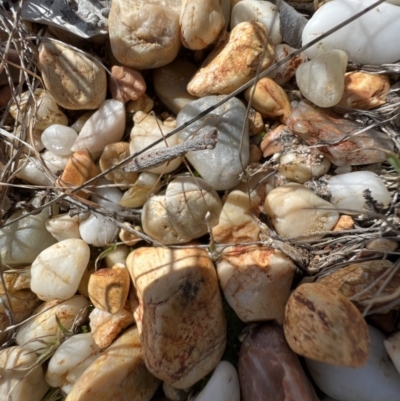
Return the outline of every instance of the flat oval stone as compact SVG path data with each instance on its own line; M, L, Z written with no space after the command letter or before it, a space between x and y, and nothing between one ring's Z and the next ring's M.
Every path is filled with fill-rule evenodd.
M241 160L242 164L240 163L239 152L243 122L246 117L246 108L237 98L233 98L228 101L213 111L213 114L201 119L178 133L178 137L181 142L196 134L199 129L206 130L218 128L218 143L214 149L187 153L186 158L203 178L207 182L216 190L225 190L234 187L239 181L239 176L242 171L242 165L245 169L249 162L249 143L247 127L245 127L241 150ZM196 116L201 112L221 101L225 96L208 96L189 103L180 111L177 117L177 127Z

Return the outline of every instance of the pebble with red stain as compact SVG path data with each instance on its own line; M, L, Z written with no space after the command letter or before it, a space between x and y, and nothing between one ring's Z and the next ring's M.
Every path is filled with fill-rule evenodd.
M109 86L111 94L113 99L126 103L130 100L136 100L144 94L146 90L146 84L141 73L130 68L123 66L113 66L111 70L111 75L109 79Z

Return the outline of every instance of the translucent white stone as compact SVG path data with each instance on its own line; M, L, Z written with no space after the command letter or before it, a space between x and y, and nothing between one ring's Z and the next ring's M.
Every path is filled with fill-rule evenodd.
M231 30L240 23L246 21L256 21L265 25L268 30L270 35L270 39L273 44L278 44L282 42L282 37L280 33L280 22L279 11L275 5L268 1L250 0L241 1L234 6L231 13L231 20L230 24Z
M84 221L80 222L79 230L81 237L86 243L99 247L105 246L109 246L114 238L118 231L118 226L113 222L109 219L100 215L92 215Z
M94 202L98 203L101 206L110 211L117 212L121 210L121 206L119 204L120 200L122 196L122 192L118 188L110 186L108 188L107 185L112 185L113 183L105 179L101 179L98 183L98 187L95 188L94 193L98 195L92 195L91 198Z
M72 217L68 214L61 214L49 219L46 223L46 228L49 233L55 238L59 241L67 239L74 238L80 239L79 228L79 216L74 216Z
M400 48L398 44L398 34L400 27L400 7L384 2L351 23L306 50L305 54L310 58L333 49L340 49L348 52L349 59L355 62L365 64L377 64L392 63L400 59ZM325 3L306 24L302 34L302 44L305 45L327 31L374 3L376 0L336 0Z
M120 141L124 133L125 125L125 107L124 103L114 100L105 100L98 110L89 118L81 130L77 139L71 148L72 151L84 150L93 153L102 152L105 146L111 143Z
M31 268L31 290L41 299L45 301L56 300L66 300L72 297L77 291L80 281L89 261L90 255L90 250L88 245L80 239L66 239L51 246L42 251L33 262Z
M240 393L239 380L237 372L233 365L227 361L220 361L218 364L209 380L203 390L194 397L190 397L188 401L227 401L225 400L234 401L240 401Z
M341 50L333 50L319 55L312 60L299 65L296 71L296 82L303 96L315 104L320 107L331 107L340 102L344 92L344 87L345 75L348 59L347 54Z
M63 156L67 156L72 153L71 148L73 144L76 140L78 136L77 132L72 128L57 124L54 124L43 131L41 139L45 147L50 151L57 155Z
M385 207L389 206L391 199L390 194L381 178L371 171L359 171L343 174L335 175L328 180L328 189L332 195L331 202L339 209L345 209L354 211L360 213L364 210L367 204L366 199L363 195L364 191L369 191L373 199L381 204Z
M73 385L90 364L96 360L100 353L100 349L95 343L91 333L81 333L68 338L56 351L49 362L48 369L45 376L46 382L52 387L60 387L67 394L69 393Z

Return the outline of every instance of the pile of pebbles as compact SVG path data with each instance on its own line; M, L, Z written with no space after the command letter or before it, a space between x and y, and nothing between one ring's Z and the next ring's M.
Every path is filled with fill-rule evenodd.
M370 0L337 0L322 4L290 3L311 13L307 17L285 2L218 0L128 0L67 2L27 0L19 11L12 4L1 8L3 50L0 96L2 111L0 170L2 174L0 248L1 259L0 306L0 399L24 401L58 400L213 401L299 400L364 401L400 401L399 246L400 101L397 35L400 29L400 4L384 2L335 33L298 52L318 36L374 3Z

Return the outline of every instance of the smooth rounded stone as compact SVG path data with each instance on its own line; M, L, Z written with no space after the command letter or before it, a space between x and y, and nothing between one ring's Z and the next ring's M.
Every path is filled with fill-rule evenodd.
M75 383L65 401L109 401L112 399L116 401L149 401L156 391L160 383L146 368L143 358L143 353L137 328L133 327L127 330L85 370Z
M255 246L237 246L225 248L217 264L217 271L220 284L226 300L241 320L245 323L275 319L282 324L284 314L284 310L295 271L295 266L291 259L278 250L262 248Z
M220 2L219 0L183 0L180 18L180 37L184 46L192 50L200 50L205 48L212 43L216 41L225 24L225 20Z
M239 364L238 368L239 372L239 378L242 396L242 401L262 401L266 400L285 401L318 401L319 399L316 395L314 390L303 370L297 356L289 347L285 339L283 331L280 327L264 323L264 324L250 326L240 348Z
M283 65L275 69L266 75L275 81L279 85L283 85L289 81L295 74L298 66L307 61L308 59L303 52L294 57ZM275 58L274 63L278 62L296 50L296 49L286 44L276 44L275 47Z
M99 347L103 350L107 348L124 329L134 323L133 313L129 303L126 303L123 308L114 314L95 308L93 310L89 315L91 332L94 340L98 347Z
M148 4L148 2L137 2L133 3L128 0L116 0L112 2L108 21L109 29L110 43L113 55L122 64L129 67L140 69L156 68L169 63L173 61L177 55L181 45L179 23L179 12L175 11L164 4Z
M60 214L46 221L45 225L47 230L57 241L61 241L67 239L75 238L76 239L80 239L79 228L79 217L75 215L76 216L71 216L66 213L64 214Z
M345 74L348 61L348 55L342 50L331 50L331 51L323 53L308 61L299 65L296 71L296 82L302 95L319 107L331 107L339 103L342 98L344 91Z
M42 303L33 313L36 316L25 323L17 329L16 343L23 346L29 350L41 353L43 346L43 339L48 342L56 341L60 331L59 325L57 322L56 315L61 324L68 330L72 327L75 318L80 311L89 306L89 302L84 296L76 295L71 298L62 302L55 300Z
M307 101L302 101L292 105L292 112L286 123L290 129L300 136L308 146L319 145L318 150L332 162L336 166L360 165L377 163L385 161L387 157L387 152L393 152L393 143L386 134L374 129L369 129L359 134L358 132L367 128L362 124L344 119L339 115L327 110L323 110L312 106ZM321 143L333 145L320 146Z
M93 56L90 58L81 52L75 50L69 46L59 42L47 41L43 41L39 48L39 56L38 60L41 68L42 77L46 88L52 95L57 103L63 108L71 110L80 110L95 109L99 108L106 98L107 84L106 73L99 61L95 62Z
M400 401L400 377L385 350L384 345L385 336L378 330L371 326L368 326L370 340L368 361L365 366L357 369L347 367L337 366L308 359L305 360L308 370L318 387L329 396L340 401Z
M96 247L110 246L113 240L117 234L119 229L117 225L112 221L106 217L99 214L92 214L85 220L80 222L79 229L80 235L83 241L87 243Z
M29 126L30 123L29 118L31 110L36 112L36 120L34 126L35 129L44 130L54 124L68 125L68 118L59 108L55 100L48 90L40 89L36 89L34 92L34 99L29 91L22 93L21 97L16 99L19 106L20 112L18 112L18 108L14 101L9 111L13 118L19 122ZM36 109L34 108L35 101L37 105Z
M41 401L49 388L45 380L42 365L40 364L31 368L37 361L37 356L26 348L18 346L14 346L0 350L0 375L1 379L0 386L0 399L4 400L33 401Z
M71 148L78 136L77 132L72 128L57 124L54 124L43 131L41 138L42 142L47 149L53 153L60 156L68 156L72 153Z
M83 113L71 126L72 130L73 129L79 134L85 124L88 120L94 113L94 111L90 111Z
M400 273L396 272L389 283L385 284L388 272L394 269L393 263L388 260L374 260L351 264L336 271L318 280L319 283L338 290L346 297L351 299L354 305L362 312L368 307L372 306L382 308L382 313L389 312L392 308L390 304L393 299L393 294L397 293L400 283ZM387 304L387 310L383 309Z
M331 165L330 161L322 155L315 149L299 145L295 151L286 153L280 157L279 162L278 172L283 175L286 179L303 184L307 181L320 177L328 172Z
M286 339L291 349L298 354L305 357L326 363L356 368L364 366L368 358L369 337L367 327L362 315L350 301L337 290L318 283L306 283L297 287L290 296L285 308L284 329Z
M214 266L206 251L202 249L172 249L157 247L142 247L132 252L127 259L127 265L136 289L139 302L139 306L134 312L142 344L147 368L158 378L179 389L187 388L208 374L220 361L226 345L226 320L223 312L217 277Z
M269 40L275 45L282 42L282 37L280 33L280 20L278 7L272 3L268 1L250 0L245 1L241 1L234 5L231 12L231 17L230 26L231 30L240 23L248 21L256 21L263 24L267 29L269 33Z
M5 294L5 288L10 295L17 291L26 289L30 289L30 282L31 278L30 271L30 266L26 266L18 269L18 270L11 269L6 271L6 269L2 271L3 277L3 281L0 285L0 294Z
M87 121L80 132L76 141L70 149L75 152L81 150L87 151L91 153L102 152L106 145L120 141L124 133L125 127L125 117L126 119L125 107L123 103L116 100L105 100L100 107Z
M47 383L52 387L61 388L64 393L68 394L74 384L88 367L100 356L100 349L95 343L91 333L80 333L66 339L57 349L49 362L45 377Z
M90 299L93 305L98 309L114 314L121 310L124 306L128 298L130 283L130 278L128 270L122 265L116 265L111 268L107 268L101 269L91 275L88 284L88 290Z
M122 209L119 203L122 196L122 192L118 188L111 186L112 184L111 182L103 178L98 181L98 185L96 187L93 191L91 198L94 202L108 211L114 212L118 212Z
M313 58L322 53L335 49L340 49L346 51L353 62L364 64L379 64L392 63L400 59L400 49L397 45L397 41L400 19L400 7L385 2L344 27L320 41L304 52L309 58ZM374 0L340 0L324 4L312 17L305 26L302 35L302 42L303 46L362 10L374 3Z
M397 332L389 337L385 340L384 341L384 345L386 350L398 372L400 373L400 332Z
M146 90L146 84L141 73L130 68L123 66L113 66L111 69L111 75L109 79L109 88L113 99L118 100L125 103L131 100L136 100L144 94Z
M137 233L141 232L142 233L144 232L140 226L133 226L130 224L126 222L122 223L124 224L122 225L126 227L126 229L121 228L119 235L120 240L126 245L129 246L133 246L137 244L139 242L143 240ZM130 229L137 231L135 232L131 232Z
M168 186L165 194L151 197L142 208L142 224L144 232L148 235L164 244L169 244L184 243L207 234L209 227L216 226L222 207L222 203L218 195L214 189L202 179L190 177L179 177L171 182Z
M31 268L31 289L40 299L45 301L58 300L66 300L72 297L77 291L80 281L89 261L90 255L90 249L88 245L80 239L66 239L51 246L42 251L33 262Z
M10 223L15 219L19 218L23 215L23 211L18 211L13 214L7 219L6 224L11 224L0 229L0 249L2 264L17 267L23 265L31 264L39 254L42 251L56 242L54 238L46 229L45 224L49 217L50 213L50 209L46 208L38 214L32 214L21 219L14 223Z
M122 264L126 265L126 258L128 255L130 251L128 247L124 245L119 245L112 250L104 257L105 266L109 268L113 267L116 264Z
M252 106L264 117L269 118L273 118L280 117L281 122L284 122L289 116L291 112L291 107L289 99L287 95L283 89L271 79L266 77L260 79L257 83L246 90L245 95L246 100L252 102Z
M194 96L202 97L214 94L229 94L247 82L255 76L258 66L263 71L271 65L275 57L275 52L273 47L268 38L268 31L263 24L256 22L242 22L233 28L229 35L229 37L212 51L203 63L200 69L188 84L187 89L190 94ZM266 48L264 55L262 53L265 46Z
M296 241L305 242L315 239L323 238L325 232L330 231L334 226L339 218L339 214L335 206L319 197L313 192L302 185L295 183L289 183L276 188L269 192L266 198L264 205L265 213L271 218L273 226L279 235L284 238L296 238Z
M134 113L138 111L141 111L147 114L153 109L154 105L154 100L149 96L145 93L140 98L135 101L129 101L126 106L127 113Z
M290 128L282 124L269 131L268 131L261 143L260 148L265 158L269 156L274 155L278 153L289 152L292 150L294 146L299 147L300 143L297 137Z
M331 197L330 201L339 209L343 209L358 214L367 209L371 198L380 205L386 209L391 203L391 196L382 179L376 174L371 171L356 171L354 172L333 176L327 180L328 186L327 188L330 193ZM367 192L369 197L364 196Z
M366 244L366 248L370 250L373 250L379 252L388 253L393 252L397 249L399 245L396 241L385 238L377 238L370 241Z
M77 151L71 155L63 172L56 182L56 186L61 188L78 187L99 174L99 172L90 154L86 151ZM77 196L86 199L90 196L90 192L82 189L74 193ZM91 184L96 184L97 180L96 181ZM70 190L66 190L66 192L70 192Z
M37 152L41 152L45 147L42 142L41 138L43 131L41 130L36 129L32 129L32 139L31 137L30 128L26 131L27 135L26 141L33 147L33 148L37 150ZM15 131L15 136L20 138L24 136L21 135L22 126L18 126L16 130ZM28 153L28 147L24 147L25 150L26 148L26 153Z
M180 143L197 133L200 129L205 130L218 129L218 143L214 149L194 152L188 152L185 156L201 176L207 182L216 190L224 190L232 188L239 182L242 171L242 165L245 169L249 162L249 143L247 127L245 127L243 141L241 141L243 120L244 122L246 118L246 110L241 101L236 98L232 98L212 112L213 114L201 119L178 133ZM177 117L177 126L180 126L200 113L224 99L225 96L208 96L189 103L180 111Z
M248 194L238 190L234 190L229 193L222 208L217 225L212 228L212 236L214 241L218 243L234 243L253 242L259 240L260 226L254 218L252 214L256 208L256 205L251 203Z
M135 123L130 133L130 142L129 147L131 155L141 151L158 140L163 139L161 142L151 148L152 150L164 148L168 146L178 145L178 139L176 135L174 135L164 140L163 137L174 129L163 124L157 117L139 111L134 115L133 119ZM146 171L156 174L165 174L176 170L180 165L182 161L180 157L178 157L157 167L150 168Z
M167 65L154 70L153 73L153 83L155 92L159 98L176 116L182 108L188 103L197 99L188 93L187 89L187 85L195 74L198 68L188 60L178 59Z
M382 105L386 103L386 96L390 89L390 82L387 75L377 75L359 71L353 71L345 74L344 91L342 98L338 104L338 106L348 107L363 110L368 110Z
M345 215L341 215L338 220L332 231L336 231L349 230L353 228L354 228L354 220L350 217L352 216Z
M122 197L119 202L121 206L128 208L139 208L143 206L149 198L151 194L156 194L160 191L161 187L160 185L157 185L159 181L159 176L155 174L147 172L144 172L139 174L138 178L133 186L131 186L128 190L124 192Z
M226 360L219 362L210 379L202 391L193 397L189 397L189 401L207 401L211 400L216 401L240 401L240 391L238 374L234 366Z

